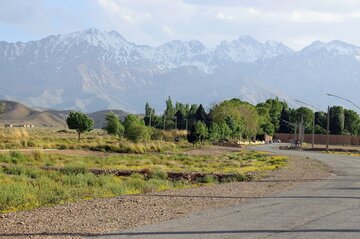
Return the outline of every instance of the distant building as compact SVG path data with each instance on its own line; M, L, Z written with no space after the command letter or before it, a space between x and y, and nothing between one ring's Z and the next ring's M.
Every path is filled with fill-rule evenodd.
M34 128L34 125L30 125L24 124L20 125L6 124L5 123L5 128L15 128L13 127L22 128Z

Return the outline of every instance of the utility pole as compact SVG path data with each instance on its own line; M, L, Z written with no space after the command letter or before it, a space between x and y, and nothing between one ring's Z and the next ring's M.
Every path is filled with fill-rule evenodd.
M315 111L314 113L313 120L312 135L312 149L314 149L315 137Z
M327 115L327 133L326 148L326 152L329 152L329 132L330 116L330 106L328 106Z
M299 130L299 135L300 145L302 145L304 138L304 122L303 115L301 115L301 128Z
M294 123L294 143L296 144L297 137L297 133L298 125L297 123Z

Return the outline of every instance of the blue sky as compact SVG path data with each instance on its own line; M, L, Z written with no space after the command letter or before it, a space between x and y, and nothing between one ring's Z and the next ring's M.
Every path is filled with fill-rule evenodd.
M356 31L360 23L360 0L254 0L250 1L240 0L30 0L0 0L0 39L11 42L36 40L51 34L66 33L82 30L93 27L103 30L116 30L127 39L137 43L155 46L171 40L179 39L184 40L197 39L212 48L222 40L232 40L237 38L241 35L248 34L261 41L272 40L280 41L295 49L300 49L316 40L329 41L337 38L360 46L360 31Z

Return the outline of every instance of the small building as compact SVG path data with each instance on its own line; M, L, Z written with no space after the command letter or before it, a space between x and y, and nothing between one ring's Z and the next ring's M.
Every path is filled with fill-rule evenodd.
M34 125L23 124L19 125L7 124L3 125L6 127L4 128L15 128L13 127L20 128L34 128Z

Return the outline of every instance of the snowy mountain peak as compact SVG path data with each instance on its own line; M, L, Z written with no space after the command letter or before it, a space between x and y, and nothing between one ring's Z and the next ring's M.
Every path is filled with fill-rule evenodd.
M327 43L319 41L315 41L310 45L306 47L297 54L306 54L304 55L313 54L317 54L322 51L322 55L327 54L333 55L334 56L339 55L354 56L358 58L360 54L360 47L338 40L334 40Z
M86 30L78 32L70 33L71 34L61 35L60 42L66 45L73 44L80 45L78 44L86 43L93 46L97 47L99 46L104 48L108 50L111 49L115 49L122 48L130 44L130 43L125 40L122 36L114 31L110 32L102 32L95 28L91 28Z

